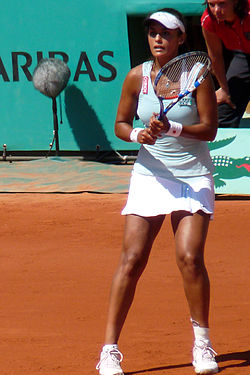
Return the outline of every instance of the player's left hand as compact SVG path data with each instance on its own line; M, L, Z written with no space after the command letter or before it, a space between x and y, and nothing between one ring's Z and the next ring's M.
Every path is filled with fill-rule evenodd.
M169 129L170 125L166 116L164 115L162 119L160 121L158 118L159 114L153 113L153 114L150 119L149 126L150 129L153 135L154 134L156 136L160 136L162 132L163 133L166 133Z

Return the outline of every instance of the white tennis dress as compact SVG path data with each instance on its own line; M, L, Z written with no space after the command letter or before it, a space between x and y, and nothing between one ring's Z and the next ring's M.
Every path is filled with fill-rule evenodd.
M122 211L122 215L133 214L144 216L155 216L163 214L168 214L174 211L182 210L194 213L200 210L204 212L212 215L214 210L214 186L212 174L213 170L213 165L206 142L195 139L162 135L154 145L142 145L139 151L131 176L129 192L126 205ZM154 112L159 114L160 108L159 101L154 91L151 80L150 75L152 67L152 60L142 64L143 82L138 102L138 115L146 128L148 126L150 118ZM176 121L190 126L199 122L199 118L195 99L189 95L176 104L167 114L169 120Z

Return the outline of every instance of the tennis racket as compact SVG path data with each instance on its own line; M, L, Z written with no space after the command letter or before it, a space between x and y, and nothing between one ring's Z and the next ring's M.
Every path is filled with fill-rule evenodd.
M160 102L160 112L159 119L161 120L166 113L177 103L184 97L197 89L205 79L209 72L211 67L211 62L208 56L205 52L198 51L194 51L176 57L163 66L157 75L154 84L154 90ZM163 100L173 100L164 109Z

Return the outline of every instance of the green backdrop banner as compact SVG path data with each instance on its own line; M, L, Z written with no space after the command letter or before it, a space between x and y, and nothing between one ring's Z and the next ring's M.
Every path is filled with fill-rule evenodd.
M192 47L198 49L203 47L201 37L199 19L204 8L202 0L181 1L155 0L154 2L142 0L115 0L93 0L89 2L77 0L36 0L35 5L27 0L1 3L1 12L0 17L2 34L0 56L0 151L3 144L7 145L7 151L19 152L48 150L53 137L53 123L52 100L33 88L32 77L34 70L41 58L57 57L64 60L70 68L71 76L67 87L57 99L59 123L59 141L60 151L81 151L132 150L139 148L134 144L126 143L115 137L113 129L122 83L131 66L144 60L146 52L141 37L144 33L142 21L148 12L167 6L180 10L188 19L188 32L191 36ZM212 154L225 151L227 156L233 159L249 157L247 128L226 133L219 132L218 142L227 137L232 138L230 142L221 149L212 149ZM224 166L218 172L217 185L221 192L225 192L228 186L241 186L248 182L249 172L246 167L237 167L236 174L229 173L230 169ZM246 192L249 188L241 187L240 190Z
M57 99L59 121L62 114L63 123L59 125L59 136L60 150L82 151L95 150L98 144L102 150L123 149L125 144L114 136L113 125L123 80L131 66L130 49L139 44L135 32L129 42L128 18L135 16L143 17L152 10L166 6L172 6L187 14L200 14L203 8L202 0L190 1L176 1L115 0L93 0L89 2L77 0L36 0L35 5L27 0L1 3L0 21L2 33L0 57L0 93L1 97L0 114L0 146L5 143L8 150L24 151L47 150L53 137L52 101L34 89L32 82L33 71L41 58L55 57L63 59L68 65L71 71L71 77L67 88ZM142 32L144 28L140 22ZM132 147L126 145L127 150Z
M208 143L215 169L214 172L214 179L216 191L217 194L250 194L250 156L249 129L219 129L217 134L216 141Z

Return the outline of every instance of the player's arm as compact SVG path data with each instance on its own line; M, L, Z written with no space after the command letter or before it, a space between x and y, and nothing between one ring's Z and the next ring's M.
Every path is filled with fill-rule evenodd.
M209 74L205 80L197 89L196 100L197 104L197 108L200 120L198 124L191 125L186 125L183 122L183 128L181 134L181 136L189 138L193 138L204 141L213 141L216 136L218 126L217 113L217 106L214 85L211 75Z
M217 131L218 124L217 117L217 107L214 84L210 73L203 83L197 88L196 95L197 108L199 116L200 122L196 124L190 125L185 125L185 122L182 123L182 128L180 136L188 138L192 138L204 141L214 141ZM153 115L150 120L150 126L154 133L154 126L157 126L160 120L159 120L157 115ZM167 115L161 123L166 132L168 132L169 126Z
M142 81L142 66L137 66L130 71L124 81L120 101L118 107L116 119L115 124L115 133L117 137L127 142L131 142L130 134L133 129L133 121L136 114L139 94L141 89ZM142 129L138 134L138 142L141 143L154 144L156 138L150 134L150 129Z

